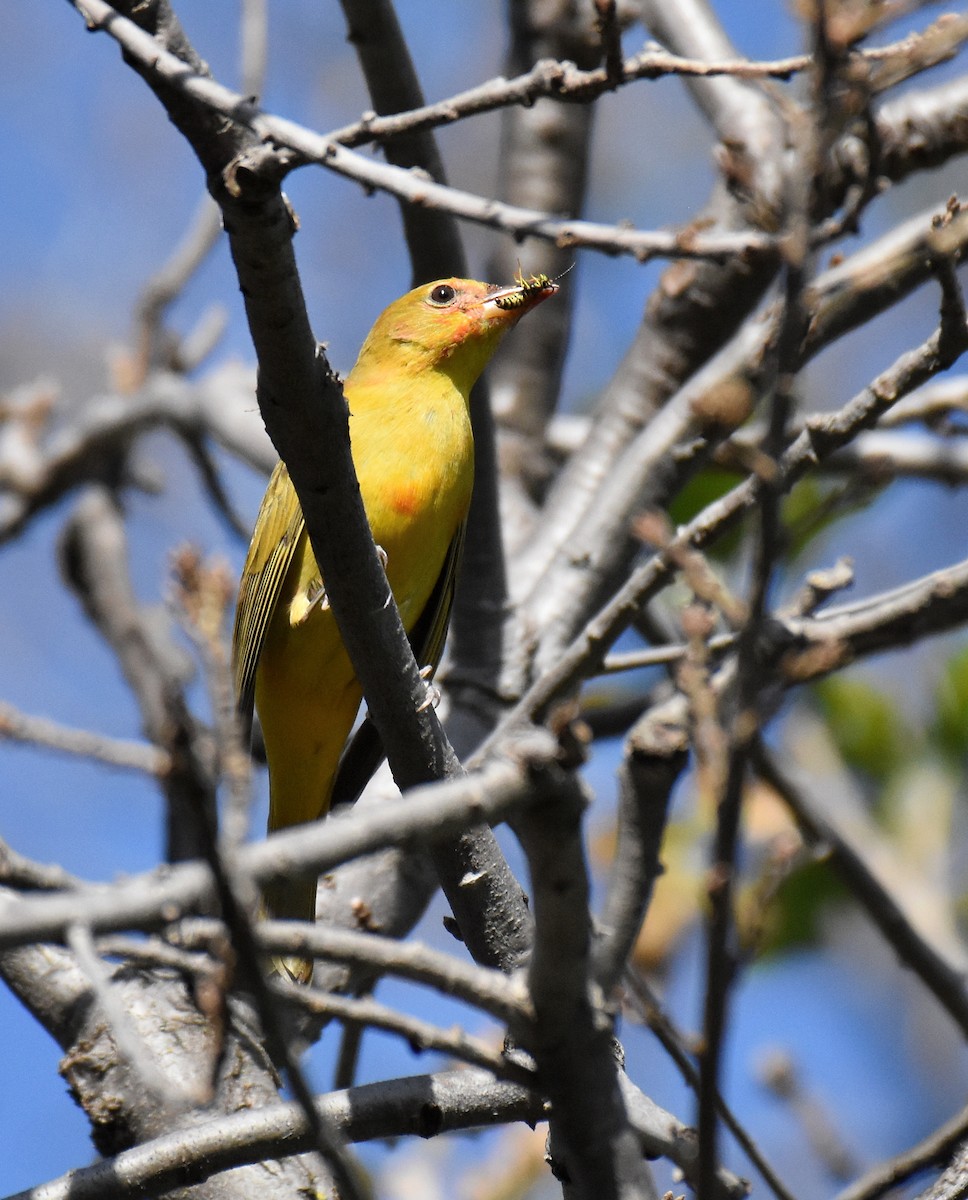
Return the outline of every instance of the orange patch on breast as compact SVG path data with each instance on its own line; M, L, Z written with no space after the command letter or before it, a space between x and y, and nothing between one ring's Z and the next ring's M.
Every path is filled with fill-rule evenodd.
M417 484L413 481L396 486L392 491L391 504L395 511L406 516L413 516L418 510L421 504L421 496Z

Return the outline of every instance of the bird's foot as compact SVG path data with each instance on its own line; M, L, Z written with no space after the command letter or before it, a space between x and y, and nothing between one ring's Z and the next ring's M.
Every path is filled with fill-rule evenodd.
M306 610L306 615L317 607L322 611L328 610L330 605L324 584L321 581L317 583L308 596L308 604Z
M427 689L425 697L421 704L417 707L417 712L422 712L432 707L436 710L441 698L441 694L438 688L430 682L432 677L434 668L429 665L425 665L419 672L420 676L427 684Z
M299 628L307 621L314 610L325 611L329 609L330 605L326 591L321 579L317 577L307 585L306 589L300 589L294 597L289 607L289 620L292 627Z

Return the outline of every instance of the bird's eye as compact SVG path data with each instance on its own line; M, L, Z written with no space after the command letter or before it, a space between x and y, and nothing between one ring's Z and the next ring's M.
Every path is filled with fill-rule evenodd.
M456 291L450 284L439 284L434 287L429 295L429 299L432 304L439 306L445 306L451 303L456 297Z

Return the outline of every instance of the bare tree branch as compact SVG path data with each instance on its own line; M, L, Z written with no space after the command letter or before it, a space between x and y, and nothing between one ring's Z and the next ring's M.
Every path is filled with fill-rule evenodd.
M0 738L43 747L67 754L99 761L111 766L139 771L151 775L162 777L171 769L171 756L155 746L113 738L87 730L69 728L47 719L19 712L12 705L0 704Z
M265 115L250 101L194 69L187 69L181 58L167 52L125 20L103 0L76 0L75 5L93 28L103 29L117 39L148 76L190 104L195 101L232 119L236 127L245 126L258 140L285 148L282 152L269 155L273 170L281 174L300 164L313 162L351 178L363 186L389 192L413 204L444 208L456 216L519 236L541 237L565 246L582 246L610 253L629 254L644 262L653 257L722 257L772 246L774 240L767 235L707 235L688 229L676 233L646 232L586 221L556 221L540 211L519 208L433 183L422 176L363 157L327 138L287 120ZM202 155L203 166L217 148L206 143Z
M595 947L595 979L607 997L618 985L651 898L652 888L661 870L659 852L671 789L684 767L688 744L681 731L647 727L642 721L631 732L627 738L619 774L619 809L616 853L604 906L598 924L599 940Z
M483 771L409 792L406 805L381 805L347 814L340 814L319 825L283 831L260 843L248 845L240 851L234 867L260 885L278 878L322 873L345 861L391 844L404 848L447 835L468 825L500 823L517 807L542 801L545 787L555 789L560 771L547 757L555 752L551 738L537 734L519 743L512 759L496 760ZM0 897L0 949L32 942L62 940L67 929L81 920L95 932L133 928L155 929L187 913L212 904L212 886L208 871L201 863L185 863L111 885L92 886L80 896L69 894L19 899Z
M285 1156L299 1154L309 1146L309 1134L296 1104L278 1104L242 1111L190 1130L170 1134L64 1177L6 1198L10 1200L115 1200L154 1196L209 1179L216 1173L273 1158L285 1163ZM543 1105L526 1088L493 1080L486 1071L459 1070L358 1087L320 1097L317 1108L352 1142L412 1134L426 1138L447 1132L521 1120L532 1123L543 1118Z
M540 1085L552 1104L552 1154L555 1173L581 1197L638 1198L652 1195L652 1186L630 1127L620 1089L610 1027L595 1015L597 1007L589 993L591 970L588 883L581 842L581 814L585 803L576 784L525 814L514 825L528 855L536 919L535 943L529 967L529 987L535 1011L535 1027L526 1044L535 1057Z
M847 1188L838 1193L837 1200L874 1200L929 1166L946 1162L963 1142L968 1134L968 1109L963 1109L928 1137L910 1149L870 1169Z

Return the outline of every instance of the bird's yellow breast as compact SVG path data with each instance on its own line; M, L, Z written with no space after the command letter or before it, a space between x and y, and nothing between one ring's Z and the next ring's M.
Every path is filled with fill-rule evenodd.
M349 389L351 443L363 500L375 542L387 554L387 575L406 628L410 631L432 592L454 534L467 513L473 482L473 448L468 407L463 395L445 378L438 387L421 389L422 394L397 399L395 405L369 404ZM419 404L416 414L410 406Z

